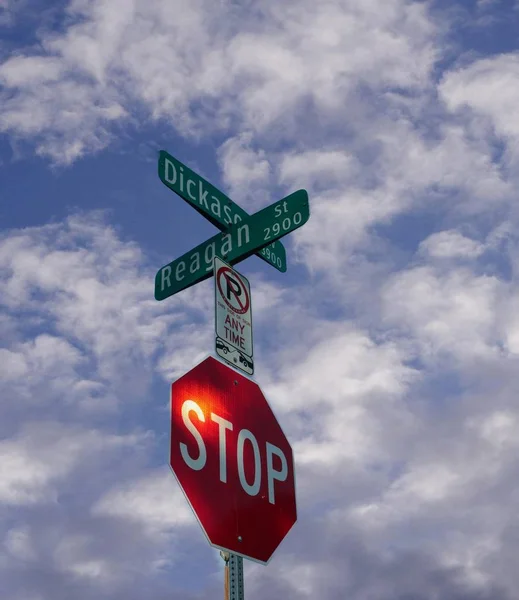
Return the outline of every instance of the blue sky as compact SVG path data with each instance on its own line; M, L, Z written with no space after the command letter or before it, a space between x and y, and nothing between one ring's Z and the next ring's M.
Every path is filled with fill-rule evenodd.
M216 229L160 182L157 173L158 150L167 150L252 213L302 187L310 193L311 219L285 240L289 270L282 275L254 256L239 265L252 286L256 376L292 444L297 468L299 520L268 566L245 564L246 598L386 600L512 600L518 597L517 538L519 307L517 189L519 181L519 4L513 0L411 2L407 0L244 0L240 2L132 0L0 0L0 433L0 597L5 600L178 599L205 600L222 594L223 563L202 533L168 467L169 385L213 350L213 280L208 280L160 303L153 300L155 271L216 233Z

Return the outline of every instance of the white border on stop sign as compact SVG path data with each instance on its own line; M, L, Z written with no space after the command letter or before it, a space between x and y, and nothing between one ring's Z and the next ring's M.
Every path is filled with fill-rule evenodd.
M260 385L253 376L247 375L228 364L219 357L212 354L208 353L187 371L176 379L179 379L188 372L203 362L209 357L215 358L219 362L241 376L253 381L259 387L273 414L283 434L289 443L292 450L293 475L296 512L296 520L290 529L266 562L256 559L227 548L213 544L210 540L199 518L171 465L171 448L172 444L171 419L172 393L172 385L174 381L169 384L169 407L170 411L169 432L169 458L168 463L177 483L190 507L204 534L211 547L231 553L265 566L269 564L272 558L276 553L284 542L298 521L298 514L297 501L298 495L296 473L296 463L295 454L292 445L283 428L272 406Z

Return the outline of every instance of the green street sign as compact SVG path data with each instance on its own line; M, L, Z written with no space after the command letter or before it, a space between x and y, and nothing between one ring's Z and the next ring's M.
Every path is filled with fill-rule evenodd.
M219 233L159 270L155 278L155 299L160 301L210 277L213 273L213 260L216 255L232 265L236 264L282 237L305 224L309 218L309 204L308 195L305 190L299 190L259 211L245 220L233 226L225 232Z
M159 177L164 184L186 201L211 222L222 231L226 231L232 226L247 219L248 213L206 180L162 149L159 154L158 171ZM285 247L280 242L275 241L259 251L257 255L283 273L287 270Z

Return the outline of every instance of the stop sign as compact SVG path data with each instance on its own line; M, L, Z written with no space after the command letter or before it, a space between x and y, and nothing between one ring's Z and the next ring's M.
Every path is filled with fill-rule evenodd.
M258 385L212 357L208 357L172 384L171 395L171 436L170 465L209 541L215 547L264 563L268 562L275 550L297 519L295 493L294 468L292 450L267 401Z

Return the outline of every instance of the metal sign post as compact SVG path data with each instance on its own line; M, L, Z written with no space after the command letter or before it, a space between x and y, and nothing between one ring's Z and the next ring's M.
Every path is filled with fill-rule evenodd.
M230 554L229 565L229 600L244 600L243 563L243 557L234 554Z
M243 566L243 558L237 555L231 553L220 551L221 556L225 562L224 581L224 600L244 600L244 589Z

